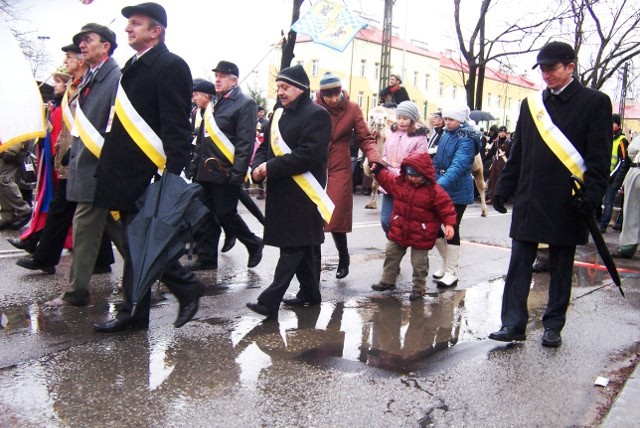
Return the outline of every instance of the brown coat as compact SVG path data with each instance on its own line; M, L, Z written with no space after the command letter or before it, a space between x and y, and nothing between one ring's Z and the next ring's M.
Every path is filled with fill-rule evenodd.
M325 108L330 113L332 124L332 133L329 145L328 166L328 175L327 192L335 207L330 224L325 224L325 232L351 233L352 227L352 209L353 205L352 186L352 174L350 152L349 147L353 132L359 146L370 162L379 161L380 155L376 148L376 142L369 130L360 108L355 102L350 101L347 92L343 90L344 99L334 109L323 102L320 91L316 97L316 102Z

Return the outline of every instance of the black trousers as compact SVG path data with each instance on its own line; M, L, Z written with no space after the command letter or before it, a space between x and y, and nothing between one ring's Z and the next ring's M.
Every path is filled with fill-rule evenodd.
M537 254L538 243L513 240L511 257L505 284L501 311L502 326L511 326L524 331L528 322L528 313L527 302L532 276L532 265ZM575 252L576 246L567 246L549 245L549 254L550 280L547 307L542 319L544 327L560 330L565 326L566 315L571 293L571 284Z
M58 264L67 236L69 229L72 225L72 221L77 204L66 199L66 179L59 179L54 194L50 202L46 221L45 225L40 234L38 244L32 256L35 261L47 266L54 266ZM108 266L115 262L110 239L105 231L102 236L100 248L96 262L96 266Z
M191 271L183 267L177 259L168 265L160 277L160 281L165 284L176 297L180 304L191 302L199 292L203 285ZM125 250L126 260L124 264L123 281L122 281L125 298L124 303L118 312L117 318L123 320L130 320L133 303L133 267L131 261L129 244L126 231L137 214L121 211L122 232L124 236L122 240ZM148 321L150 313L151 299L151 287L138 304L135 319Z
M273 281L268 288L263 291L258 298L258 302L274 310L278 309L283 297L287 290L294 275L296 276L300 284L300 289L297 294L298 298L315 303L321 303L321 296L319 286L320 281L321 259L321 248L318 244L317 246L285 247L280 249L280 256L276 267Z

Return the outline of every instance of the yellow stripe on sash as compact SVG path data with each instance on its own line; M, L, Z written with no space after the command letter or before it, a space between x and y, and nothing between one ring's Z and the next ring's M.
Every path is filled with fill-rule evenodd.
M544 91L542 91L527 97L529 109L534 122L543 140L552 151L569 171L574 175L584 180L584 174L586 167L584 160L577 150L569 140L553 122L544 104L542 95Z
M205 122L205 127L209 137L225 157L233 164L234 162L235 147L217 125L212 109L211 104L206 107L204 118Z
M74 122L74 117L69 104L68 99L68 91L66 91L61 102L62 112L62 116L64 123L68 130L72 130Z
M83 143L96 158L99 158L104 142L104 138L97 130L84 114L79 104L77 104L74 125L72 134L80 138Z
M115 108L115 112L128 134L153 163L157 166L159 172L163 172L166 162L166 157L161 140L153 130L139 114L132 105L120 83L119 83L116 97Z
M326 223L330 222L335 206L323 188L314 176L308 171L302 174L292 176L293 179L317 207L322 217ZM283 139L279 130L278 123L283 111L281 108L275 111L272 119L271 136L271 148L276 156L280 156L291 153L291 150Z

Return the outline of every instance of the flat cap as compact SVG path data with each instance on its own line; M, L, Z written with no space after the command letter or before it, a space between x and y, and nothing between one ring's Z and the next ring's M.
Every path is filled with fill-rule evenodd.
M205 80L201 80L194 84L193 89L194 92L200 92L208 94L214 94L216 93L215 86L214 84L210 82Z
M141 14L153 19L159 22L163 27L167 28L167 15L165 9L160 5L156 3L152 2L147 2L136 5L124 7L121 11L122 15L127 18L134 14Z
M554 65L563 62L572 62L577 58L574 49L568 44L563 42L555 41L549 43L542 47L537 56L537 61L531 69L535 69L538 65Z
M239 77L239 70L236 64L226 61L219 61L219 62L216 67L212 69L212 71L217 72L229 74Z
M80 32L73 36L73 43L79 46L81 41L81 37L85 34L89 33L93 33L97 34L102 38L111 44L111 52L113 52L117 46L115 33L107 27L96 23L89 23L82 27Z
M80 47L73 43L62 47L61 50L64 52L73 52L77 54L80 54L81 52Z
M498 130L498 132L507 132L507 130L506 126L500 126Z

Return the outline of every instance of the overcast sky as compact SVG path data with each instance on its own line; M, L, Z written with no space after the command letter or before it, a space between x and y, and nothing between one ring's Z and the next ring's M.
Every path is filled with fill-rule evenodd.
M242 78L259 63L279 38L280 29L288 30L291 18L292 0L240 0L230 1L208 0L161 0L168 13L167 42L169 49L183 57L190 66L194 77L205 77L221 58L238 64ZM126 20L120 13L122 7L141 2L126 0L95 0L87 6L79 0L21 0L18 4L20 16L25 17L24 28L32 30L34 35L50 37L46 40L37 42L45 45L50 53L53 69L62 62L63 54L59 48L71 42L72 37L85 23L94 22L109 26L116 34L119 47L113 55L121 65L134 53L128 46L125 30ZM453 8L451 0L447 0L436 3L428 0L396 0L393 15L393 22L397 35L408 40L414 39L429 43L430 50L439 52L446 48L456 48L457 44L453 22ZM371 19L381 22L384 10L384 0L333 0L355 11L361 11ZM479 0L464 0L463 16L472 26L477 18ZM302 15L314 2L307 0L302 5ZM505 1L496 0L496 4L504 10ZM501 25L499 18L493 18L491 25ZM519 4L521 0L509 0L509 5ZM494 11L493 16L500 16Z

